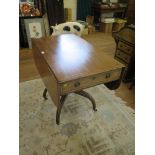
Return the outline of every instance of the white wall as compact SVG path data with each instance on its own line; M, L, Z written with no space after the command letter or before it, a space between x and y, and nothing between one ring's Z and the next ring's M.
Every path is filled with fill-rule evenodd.
M75 21L76 20L76 16L77 4L77 0L64 0L64 8L71 8L72 10L72 20Z

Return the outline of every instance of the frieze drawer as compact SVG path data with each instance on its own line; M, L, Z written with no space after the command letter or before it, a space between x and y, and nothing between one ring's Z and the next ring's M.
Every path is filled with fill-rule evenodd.
M118 43L118 48L124 51L129 54L132 54L133 51L133 47L126 44L120 41Z
M119 50L117 50L116 53L116 57L120 58L122 60L127 63L131 62L130 61L130 56L123 52Z
M115 70L108 72L100 74L99 74L89 77L82 78L78 80L71 81L69 82L63 83L60 85L61 89L61 95L71 92L85 88L93 86L97 84L105 83L111 81L118 80L120 77L122 69L118 69L116 70Z

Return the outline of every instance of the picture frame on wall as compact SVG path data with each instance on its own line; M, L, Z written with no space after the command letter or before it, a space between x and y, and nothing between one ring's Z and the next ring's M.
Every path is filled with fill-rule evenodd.
M40 38L45 36L45 32L44 23L42 18L34 18L30 19L24 19L24 21L27 37L30 50L31 49L32 49L31 37L32 38Z

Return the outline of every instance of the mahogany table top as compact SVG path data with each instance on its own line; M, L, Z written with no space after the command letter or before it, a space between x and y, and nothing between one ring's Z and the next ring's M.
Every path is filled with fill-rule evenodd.
M97 74L104 72L113 70L115 69L124 67L122 64L109 56L108 56L102 52L98 52L98 49L91 44L85 40L73 34L63 34L57 37L45 37L37 39L33 38L32 40L40 53L42 53L43 56L47 63L49 67L53 72L59 83L72 80Z

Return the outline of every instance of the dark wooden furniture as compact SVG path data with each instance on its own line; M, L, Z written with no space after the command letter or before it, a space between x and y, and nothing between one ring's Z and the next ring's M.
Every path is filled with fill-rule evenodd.
M130 24L135 24L135 0L129 0L128 3L128 7L126 12L127 22L128 26Z
M94 21L95 23L99 23L101 22L100 19L102 13L114 13L114 17L121 18L125 18L126 13L127 9L127 3L119 4L121 3L116 3L111 5L113 6L109 6L108 4L97 3L94 3L93 8L92 6L94 17ZM123 4L125 5L123 6L121 6L121 4L123 5Z
M125 72L123 77L123 81L125 82L129 82L134 80L135 70L135 31L133 27L127 26L123 28L120 31L116 32L113 33L113 36L116 42L116 49L115 56L114 58L122 63L126 66Z
M102 83L108 83L116 81L117 85L121 80L124 65L112 58L106 55L102 52L98 52L92 45L85 40L73 34L64 34L57 37L52 37L50 38L46 37L37 39L33 38L32 41L32 47L34 59L39 72L46 87L43 94L43 98L47 99L46 95L47 90L57 108L56 119L56 123L59 124L60 122L60 115L61 109L66 98L69 93L73 92L77 94L88 98L92 103L94 111L96 108L95 100L90 95L82 90Z

